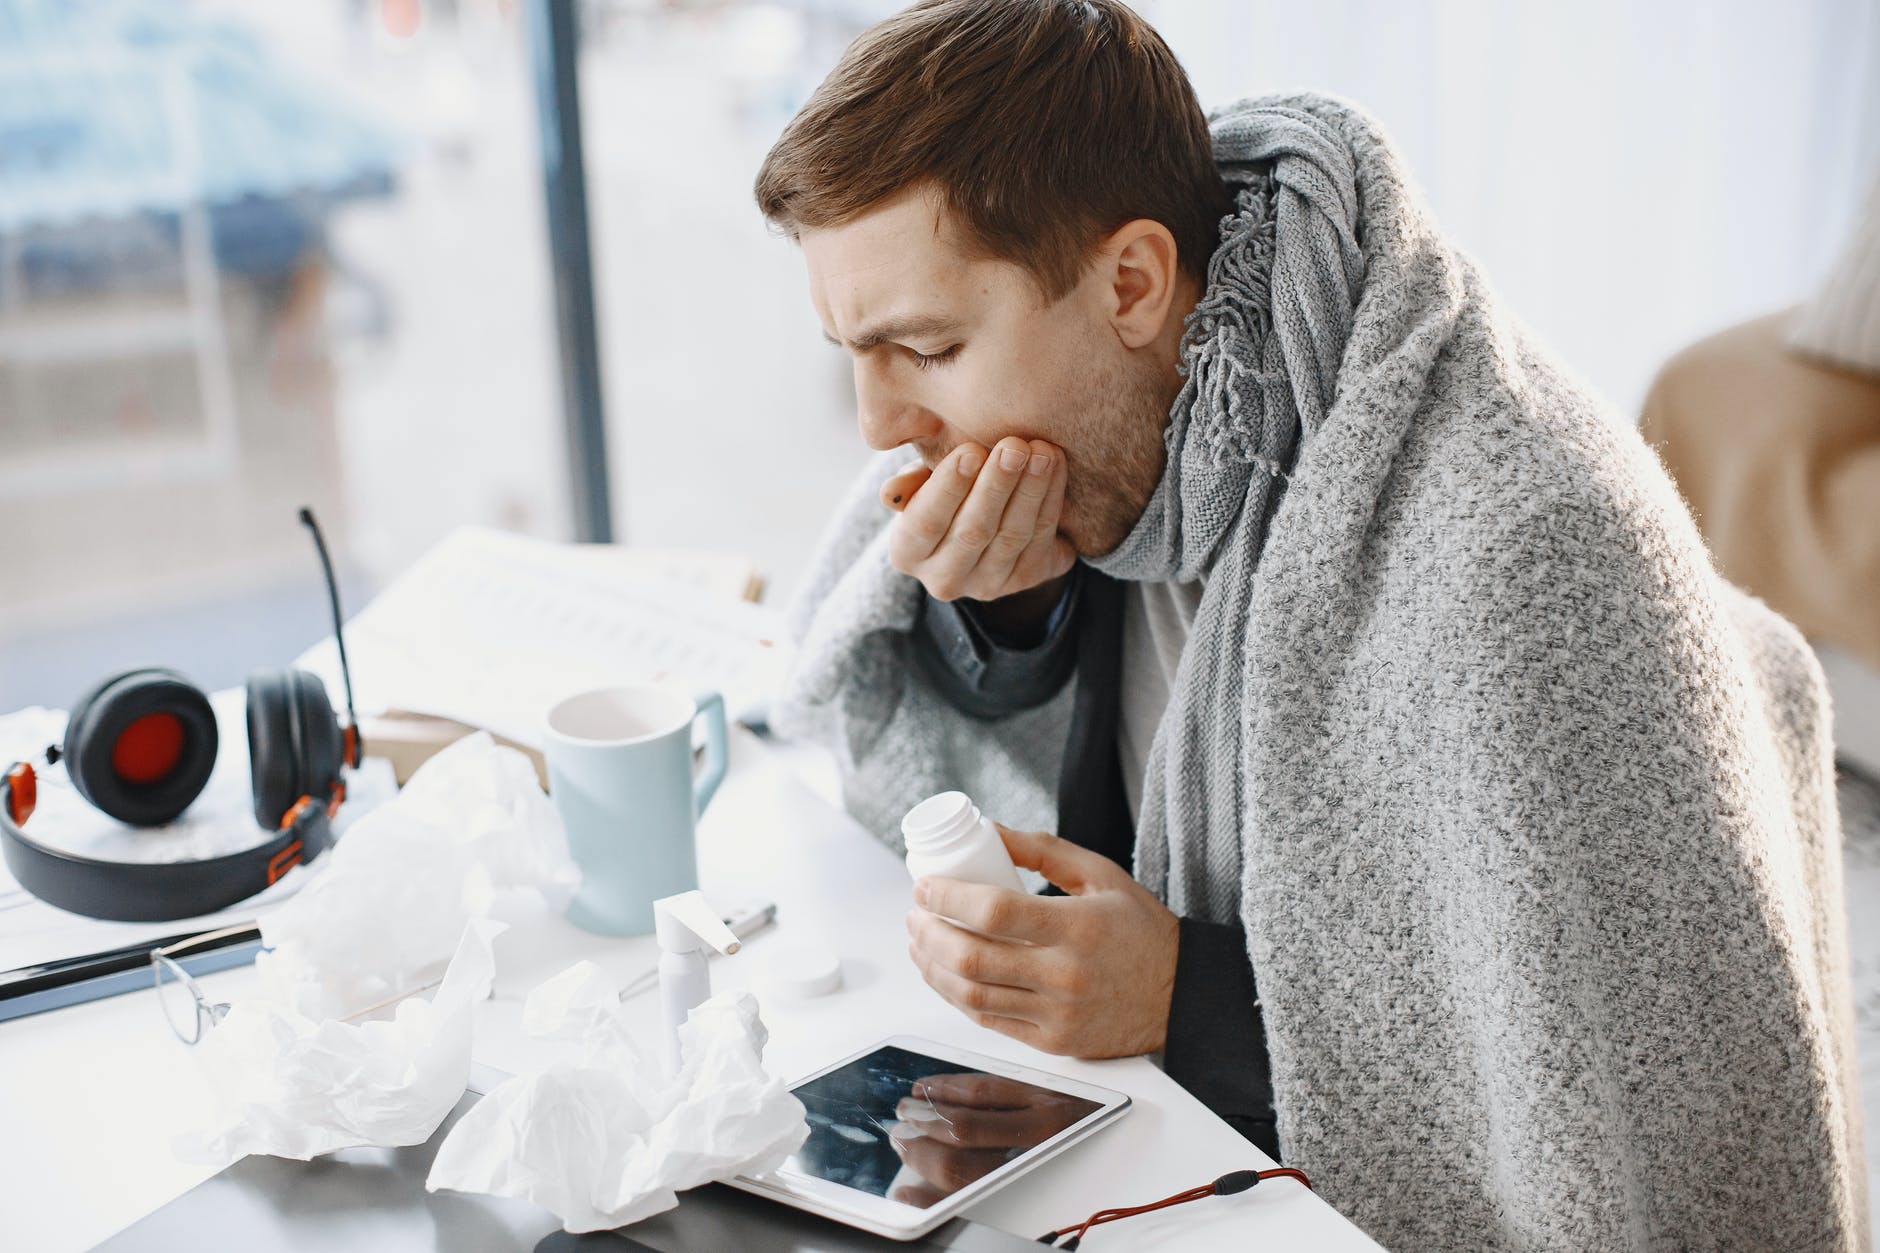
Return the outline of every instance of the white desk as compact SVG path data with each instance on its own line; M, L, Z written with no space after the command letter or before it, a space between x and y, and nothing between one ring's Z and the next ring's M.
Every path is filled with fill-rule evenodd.
M766 945L785 936L820 939L844 958L846 988L822 1001L765 1003L771 1069L793 1077L894 1032L915 1033L1129 1092L1135 1107L1125 1118L969 1211L970 1217L1029 1238L1105 1207L1149 1201L1268 1160L1144 1058L1087 1063L1045 1055L966 1020L927 988L905 955L908 877L898 858L817 796L757 740L736 736L731 771L700 828L702 884L720 902L744 893L777 901L778 926L753 937L740 955L712 963L717 987L760 987ZM213 1172L174 1160L169 1143L189 1127L204 1088L192 1051L172 1037L149 991L0 1024L0 1245L31 1251L86 1248L155 1209ZM1308 1191L1282 1179L1233 1197L1207 1200L1093 1229L1084 1249L1244 1250L1252 1247L1374 1251L1378 1246ZM602 940L540 915L521 921L497 941L498 976L493 998L477 1012L477 1061L512 1070L543 1058L543 1045L520 1035L520 996L573 960L587 956L626 978L654 961L651 939ZM254 977L248 968L206 977L211 995L239 999ZM651 1045L657 994L640 997Z

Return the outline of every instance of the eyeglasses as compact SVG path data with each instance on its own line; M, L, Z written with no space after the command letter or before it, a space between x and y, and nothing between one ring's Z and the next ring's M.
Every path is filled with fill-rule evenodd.
M242 931L252 930L253 923L205 933L152 950L150 956L160 1006L172 1030L184 1043L192 1045L198 1042L207 1028L219 1023L231 1008L226 1002L212 1002L205 996L196 980L175 958L186 955L192 950L209 947Z
M193 949L211 945L216 941L251 928L253 924L205 933L152 951L150 957L160 1006L173 1032L184 1044L195 1045L208 1029L220 1023L230 1011L229 1003L209 1000L199 983L176 959ZM438 986L443 981L441 976L343 1016L339 1021L350 1021L389 1007L414 995Z

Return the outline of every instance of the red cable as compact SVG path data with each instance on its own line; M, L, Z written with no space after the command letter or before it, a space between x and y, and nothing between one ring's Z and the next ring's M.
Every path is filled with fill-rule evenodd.
M1076 1249L1090 1227L1150 1212L1215 1195L1228 1195L1249 1189L1264 1180L1274 1178L1293 1178L1309 1189L1313 1186L1308 1177L1297 1168L1280 1167L1269 1170L1229 1172L1207 1185L1202 1185L1147 1204L1098 1210L1080 1224L1046 1233L1038 1239L1040 1243L1055 1245L1057 1241L1068 1238L1061 1248L1067 1251Z

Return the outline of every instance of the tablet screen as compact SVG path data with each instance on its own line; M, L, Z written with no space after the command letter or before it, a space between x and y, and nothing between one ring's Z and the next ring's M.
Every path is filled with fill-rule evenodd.
M924 1209L1022 1156L1103 1107L1097 1102L892 1046L885 1046L792 1089L806 1107L810 1134L802 1147L782 1169Z

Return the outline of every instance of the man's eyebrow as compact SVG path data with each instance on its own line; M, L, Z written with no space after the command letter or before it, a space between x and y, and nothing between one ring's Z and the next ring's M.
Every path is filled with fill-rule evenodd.
M847 343L851 352L865 353L887 342L910 338L950 333L959 330L961 325L957 319L937 314L925 314L889 319L862 332ZM824 339L834 345L841 346L841 342L824 330Z

